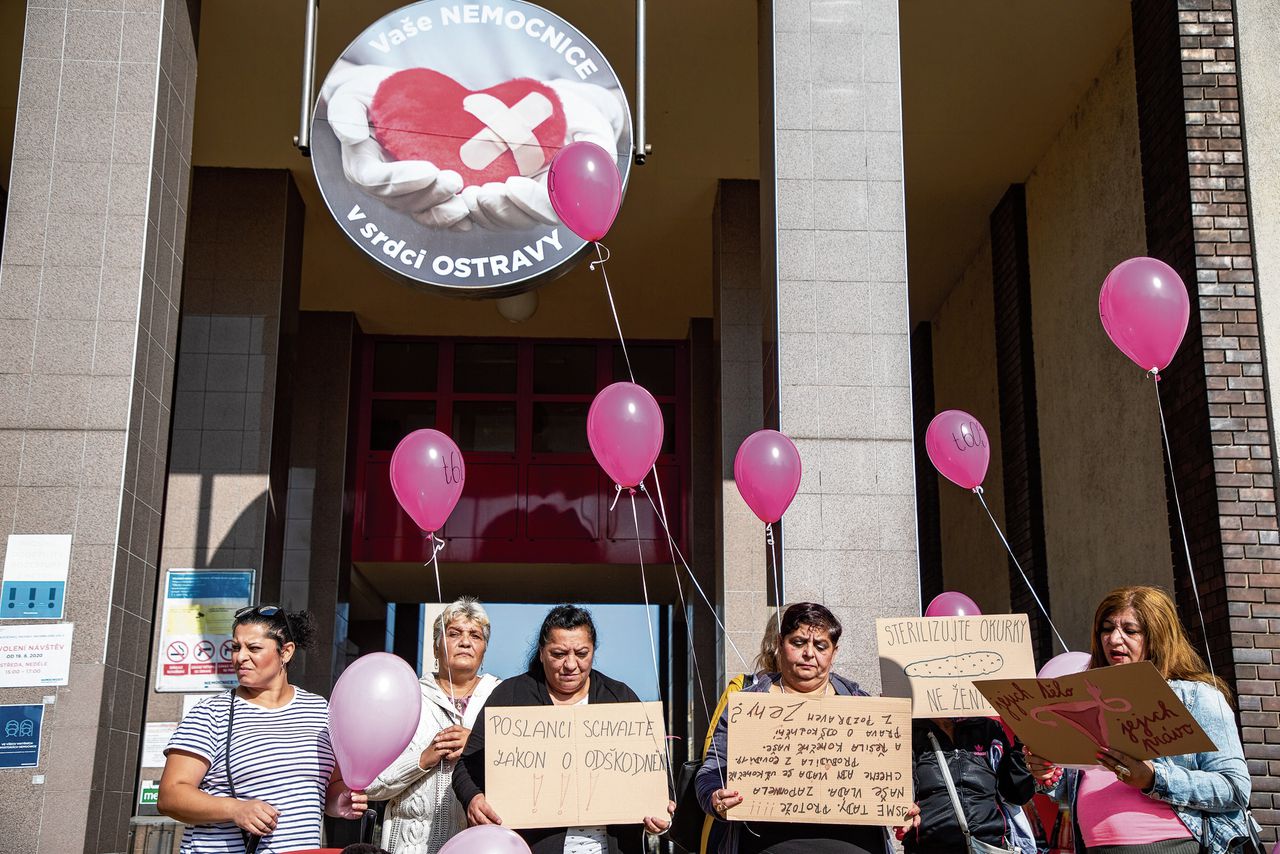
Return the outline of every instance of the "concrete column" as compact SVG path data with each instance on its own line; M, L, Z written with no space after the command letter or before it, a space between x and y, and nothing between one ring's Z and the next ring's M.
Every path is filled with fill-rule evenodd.
M327 695L348 659L349 570L351 519L347 497L348 429L356 339L359 331L354 314L340 312L300 312L297 351L290 451L286 533L281 585L282 599L292 607L308 607L317 618L319 626L315 649L302 658L298 679L306 689Z
M716 446L719 451L719 481L716 522L717 606L728 634L718 634L718 658L726 678L751 669L769 613L763 526L743 501L734 483L733 462L741 441L763 426L759 205L758 181L721 180L713 217L713 277L715 293L715 336L719 376Z
M776 235L776 267L765 258L765 289L777 286L780 427L797 441L806 468L801 490L784 521L786 599L825 602L846 625L836 667L874 692L880 682L873 633L875 616L920 613L916 544L903 187L901 96L897 0L865 0L861 3L815 0L809 3L775 2L760 31L763 50L772 52L773 79L762 77L760 86L772 89L771 111L761 115L773 152L774 175L765 174L765 228Z
M256 569L260 602L281 602L281 558L285 536L284 499L288 460L289 404L300 278L303 205L289 171L199 167L192 180L191 229L184 280L181 330L160 569ZM182 694L150 691L163 657L153 656L146 720L167 723L180 720ZM142 778L157 779L161 768L142 767ZM150 637L158 645L159 619Z
M56 533L74 536L65 619L75 625L69 686L0 691L0 703L47 703L39 769L0 773L0 795L26 817L6 823L5 848L43 852L122 852L132 807L154 600L185 234L196 61L192 26L184 0L137 0L99 11L57 0L31 0L27 6L8 216L0 270L0 506L6 533Z

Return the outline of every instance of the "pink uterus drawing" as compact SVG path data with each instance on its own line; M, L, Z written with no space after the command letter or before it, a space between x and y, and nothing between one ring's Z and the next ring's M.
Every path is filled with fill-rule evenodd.
M1055 728L1063 721L1089 739L1101 749L1109 749L1110 741L1104 712L1124 713L1132 709L1131 702L1122 698L1103 699L1101 689L1086 679L1085 683L1092 700L1082 700L1057 703L1040 707L1032 711L1031 717L1039 722Z

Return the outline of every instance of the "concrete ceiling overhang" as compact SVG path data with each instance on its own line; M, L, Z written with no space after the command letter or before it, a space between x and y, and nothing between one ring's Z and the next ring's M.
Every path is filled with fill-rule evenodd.
M990 211L1010 183L1024 182L1130 27L1129 4L1123 0L900 0L901 50L910 297L913 321L932 318L981 243ZM656 151L649 165L634 171L626 204L610 240L615 253L611 268L629 335L682 338L689 317L710 314L710 214L717 179L759 175L756 4L734 0L698 0L675 13L656 4L650 8L650 134ZM291 169L308 204L303 308L355 311L368 331L472 334L609 335L612 327L597 282L584 267L541 289L542 306L532 320L515 329L486 302L465 302L424 295L385 277L344 240L324 209L307 161L290 144L297 125L304 0L219 0L202 4L193 164ZM632 3L560 0L543 4L580 26L610 57L630 91L635 85ZM320 75L361 28L401 4L396 0L326 0L321 10L318 64ZM12 116L18 82L23 3L5 3L6 62L0 64L0 120ZM5 122L4 156L12 141L12 125Z
M614 329L599 277L584 265L540 289L540 307L532 319L516 327L500 317L490 300L461 300L421 293L385 276L343 236L324 207L309 164L290 144L298 124L305 0L220 0L202 3L193 159L195 165L291 169L307 205L302 302L303 309L355 312L368 333L611 337ZM622 213L606 241L613 252L608 271L628 336L684 338L690 317L711 316L711 214L718 179L758 177L756 4L739 0L699 0L678 7L650 3L648 18L648 135L655 151L646 166L633 169ZM540 4L573 23L601 48L633 98L635 74L634 3L624 1L545 0ZM317 50L317 88L336 57L371 23L409 0L326 0L320 5Z
M912 322L932 319L982 242L991 210L1011 184L1025 181L1131 26L1129 4L1123 0L989 0L903 0L900 4L909 289Z

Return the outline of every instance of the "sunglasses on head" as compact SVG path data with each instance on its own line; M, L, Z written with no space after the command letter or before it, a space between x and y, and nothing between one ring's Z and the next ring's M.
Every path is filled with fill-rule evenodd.
M234 617L236 623L249 616L259 616L269 618L273 618L278 615L283 619L286 638L286 642L293 642L294 636L287 612L278 605L258 605L241 608L235 612Z

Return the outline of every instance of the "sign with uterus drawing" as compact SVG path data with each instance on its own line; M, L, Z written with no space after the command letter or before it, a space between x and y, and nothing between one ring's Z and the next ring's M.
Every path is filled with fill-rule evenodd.
M1084 766L1096 764L1099 749L1112 749L1141 760L1164 756L1216 751L1215 745L1151 663L1145 662L1105 667L1054 679L998 679L978 680L973 683L1031 751L1059 765Z

